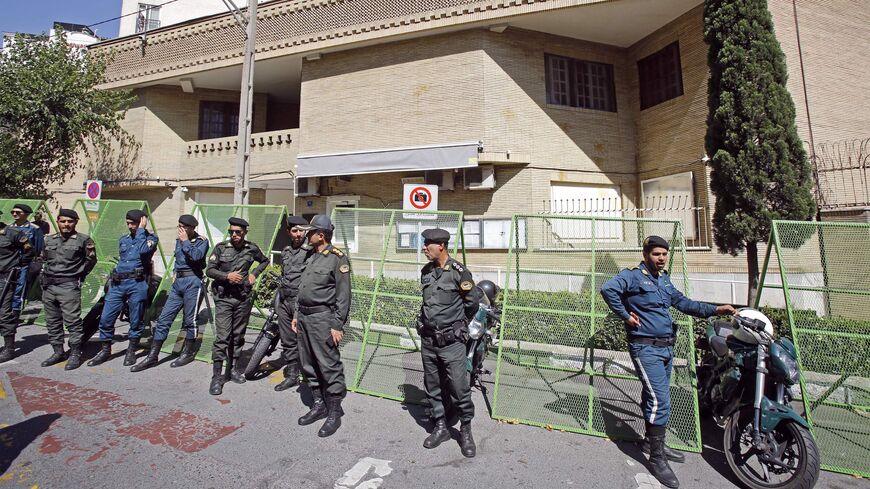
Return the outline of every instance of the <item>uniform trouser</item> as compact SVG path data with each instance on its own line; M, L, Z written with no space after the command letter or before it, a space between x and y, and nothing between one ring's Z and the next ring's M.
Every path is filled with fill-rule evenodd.
M27 293L29 266L25 265L21 267L15 288L15 293L13 298L12 307L13 311L22 311Z
M297 333L293 332L291 326L294 310L295 297L285 297L282 295L278 303L277 308L278 331L282 347L282 358L289 364L297 362L299 358L298 347L298 337Z
M16 278L11 272L0 273L0 336L7 336L15 334L17 326L17 314L12 308L13 297L15 292Z
M81 288L78 280L65 283L47 286L43 288L42 298L49 341L51 345L60 346L64 343L64 324L70 333L68 342L70 346L81 345L83 334L83 321L81 317Z
M147 280L124 279L118 284L111 284L107 294L99 325L100 341L110 341L114 338L115 323L126 301L129 306L129 339L138 339L141 335L145 303L147 299L148 285Z
M673 369L673 347L661 346L656 346L645 344L629 343L630 355L642 384L642 397L641 401L645 422L650 425L663 426L667 424L671 410L670 391L671 374Z
M202 280L196 276L188 276L175 279L169 291L167 299L154 328L154 340L161 341L166 340L170 328L178 313L183 309L182 329L184 330L187 339L195 339L197 335L196 320L197 307L202 287Z
M233 358L237 359L241 353L244 343L246 330L252 308L252 294L244 298L236 297L215 297L215 340L213 344L212 357L213 362L222 362L228 359L228 352L232 341L233 353Z
M442 380L446 380L446 384L449 388L450 399L462 422L470 422L474 415L474 406L471 396L469 373L466 368L466 348L464 343L458 341L442 347L435 346L433 339L424 336L421 341L421 347L424 375L424 387L431 406L431 414L434 419L442 418L446 416L442 392Z
M333 344L330 331L337 323L334 312L330 311L325 311L306 315L298 311L297 316L298 348L301 370L312 391L319 391L331 397L344 397L346 393L346 387L343 364L341 360L338 346Z

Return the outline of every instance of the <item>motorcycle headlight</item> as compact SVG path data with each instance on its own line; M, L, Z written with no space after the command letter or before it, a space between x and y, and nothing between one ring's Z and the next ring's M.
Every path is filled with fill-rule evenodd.
M799 382L800 378L800 371L798 367L796 359L789 350L787 346L774 343L771 349L771 369L776 379L783 382L787 385L793 385Z

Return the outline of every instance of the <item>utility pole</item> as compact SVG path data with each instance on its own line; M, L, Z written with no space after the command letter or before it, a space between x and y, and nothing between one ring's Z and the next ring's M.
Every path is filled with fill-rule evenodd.
M248 0L247 15L244 15L232 0L222 0L234 16L237 23L246 30L246 40L244 52L240 97L237 157L233 204L249 204L250 182L250 159L252 120L253 91L254 64L256 41L257 13L258 0Z

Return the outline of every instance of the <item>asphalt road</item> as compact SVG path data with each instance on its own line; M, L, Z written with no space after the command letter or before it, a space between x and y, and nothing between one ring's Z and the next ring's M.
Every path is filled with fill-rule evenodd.
M66 372L61 365L45 368L38 364L52 353L41 327L25 326L19 332L18 358L0 366L0 488L72 488L167 487L232 488L500 488L659 488L647 473L643 455L634 444L491 421L482 392L474 391L478 415L473 425L479 455L473 459L464 459L455 440L429 451L421 447L428 425L420 408L351 392L346 401L342 428L331 438L321 439L316 434L320 424L299 427L295 419L306 412L310 396L305 388L277 393L272 389L282 378L280 371L243 385L228 383L221 397L207 395L212 366L199 362L174 370L166 363L135 375L122 365L124 343L116 345L114 358L101 366ZM674 467L683 487L713 489L735 487L721 452L720 431L714 426L704 426L704 454L688 454L686 463ZM870 488L868 480L823 472L817 487L834 489ZM85 355L91 357L98 348L92 340Z

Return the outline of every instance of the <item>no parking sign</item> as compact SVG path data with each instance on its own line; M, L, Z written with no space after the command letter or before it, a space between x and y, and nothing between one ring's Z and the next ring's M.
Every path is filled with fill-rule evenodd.
M84 204L86 211L95 212L99 211L99 202L96 202L101 198L102 188L103 185L101 180L88 180L86 183L86 200ZM88 202L93 201L95 202Z

